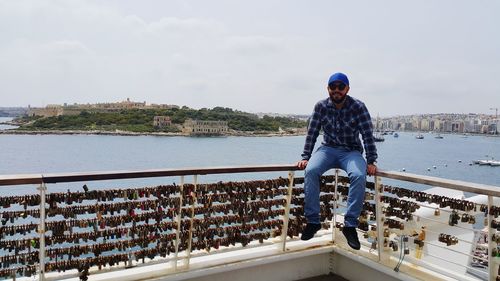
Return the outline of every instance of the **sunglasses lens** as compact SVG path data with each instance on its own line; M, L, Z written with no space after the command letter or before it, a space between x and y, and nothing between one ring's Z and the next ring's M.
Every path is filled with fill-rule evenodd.
M338 84L330 84L329 86L331 90L340 89L338 90L343 91L346 87L346 85L342 83Z

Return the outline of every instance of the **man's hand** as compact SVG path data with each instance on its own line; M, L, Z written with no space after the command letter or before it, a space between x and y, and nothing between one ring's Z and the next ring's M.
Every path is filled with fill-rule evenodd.
M367 167L367 174L370 176L374 176L376 174L377 170L377 166L374 164L368 164Z
M308 160L300 160L302 161L298 161L296 164L298 168L302 170L305 169L308 163Z

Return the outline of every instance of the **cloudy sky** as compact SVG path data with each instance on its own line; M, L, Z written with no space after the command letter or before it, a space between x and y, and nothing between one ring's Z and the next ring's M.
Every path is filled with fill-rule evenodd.
M271 112L309 114L317 100L326 97L326 81L333 72L345 72L351 80L351 95L364 101L373 115L388 116L400 114L454 112L495 113L488 108L500 106L500 1L421 0L417 1L333 1L257 0L247 1L225 0L184 0L158 1L98 0L92 1L70 0L49 1L41 0L0 0L0 106L44 106L48 104L105 102L130 100L183 105L195 108L222 106L252 112Z

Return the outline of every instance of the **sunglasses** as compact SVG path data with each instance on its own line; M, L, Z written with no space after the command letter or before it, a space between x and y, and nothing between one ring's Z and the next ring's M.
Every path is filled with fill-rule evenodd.
M347 85L343 83L333 83L329 85L329 87L331 90L340 89L338 90L343 91L346 87Z

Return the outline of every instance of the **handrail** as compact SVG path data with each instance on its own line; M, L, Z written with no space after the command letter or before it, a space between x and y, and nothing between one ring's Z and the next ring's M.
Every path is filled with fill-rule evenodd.
M0 186L9 185L13 185L32 184L40 184L43 182L42 179L42 175L38 174L22 174L18 175L1 175L0 178Z
M435 177L400 172L390 171L378 171L377 176L385 177L391 179L402 180L422 184L441 187L468 192L493 196L500 197L500 191L499 187L495 186L475 183L462 181L458 180L452 180Z
M221 174L264 172L291 171L295 171L299 170L295 164L278 164L276 165L237 166L172 169L143 170L137 171L112 171L96 172L74 173L32 174L10 175L0 175L0 186L28 184L57 183L67 182L90 181L107 180L126 179L175 176ZM475 183L414 174L392 171L388 171L378 170L377 176L423 184L436 186L468 192L493 196L500 197L500 189L496 186Z
M268 165L254 166L220 167L172 169L143 170L137 171L115 171L95 172L73 173L36 174L6 175L0 175L0 186L11 185L31 184L54 183L88 181L127 179L157 177L180 176L193 175L224 174L241 173L264 172L291 171L299 170L295 164L287 164L285 165Z

